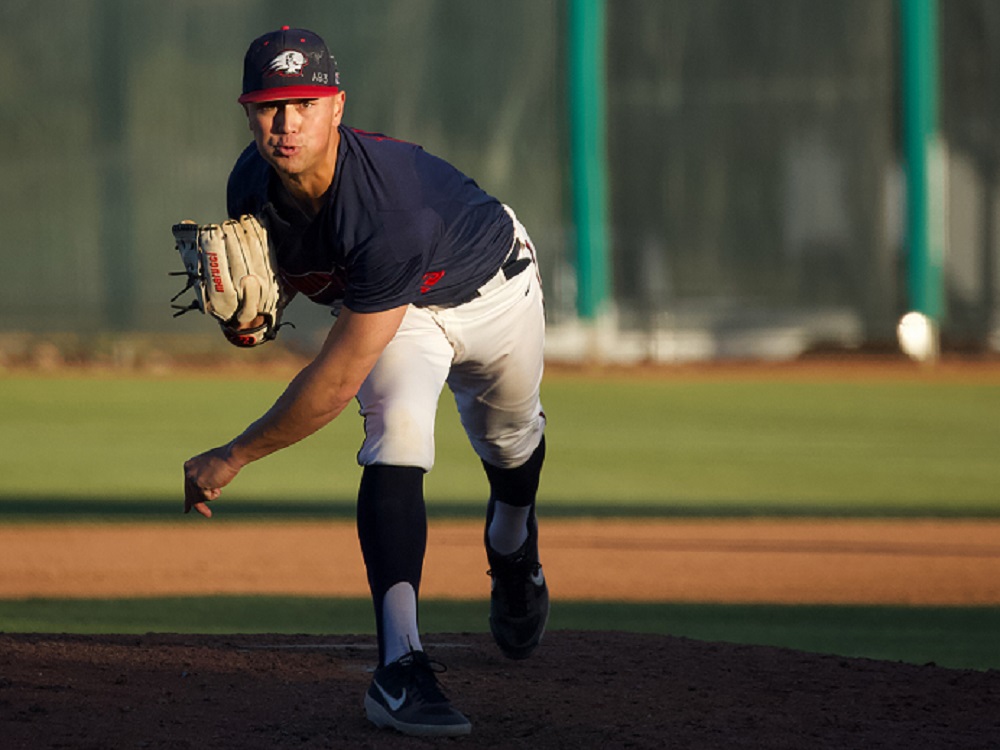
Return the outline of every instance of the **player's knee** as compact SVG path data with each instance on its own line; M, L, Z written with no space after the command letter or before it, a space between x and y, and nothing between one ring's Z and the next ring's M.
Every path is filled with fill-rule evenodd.
M521 429L483 439L470 438L473 447L480 459L493 466L503 469L515 468L521 466L531 458L543 439L545 423L544 418L540 418Z
M410 410L403 408L394 408L386 410L377 416L365 417L365 439L358 456L358 463L362 465L380 464L418 467L430 472L434 462L433 420L424 419Z

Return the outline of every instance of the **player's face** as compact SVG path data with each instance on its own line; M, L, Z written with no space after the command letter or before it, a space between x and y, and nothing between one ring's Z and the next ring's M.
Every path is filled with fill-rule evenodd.
M344 93L340 92L337 96L314 99L295 99L247 104L248 121L260 154L280 173L300 179L307 179L313 174L332 173L339 141L337 129L343 115Z

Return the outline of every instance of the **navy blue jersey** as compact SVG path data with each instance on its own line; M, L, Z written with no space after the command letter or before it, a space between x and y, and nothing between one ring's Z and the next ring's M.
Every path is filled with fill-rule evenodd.
M245 214L265 215L277 253L280 277L285 285L318 303L334 306L342 303L355 312L378 312L406 304L422 306L456 304L474 297L476 289L497 272L513 244L513 221L500 203L449 163L413 144L342 126L334 179L320 212L311 219L297 205L252 142L239 157L228 179L227 207L230 218Z

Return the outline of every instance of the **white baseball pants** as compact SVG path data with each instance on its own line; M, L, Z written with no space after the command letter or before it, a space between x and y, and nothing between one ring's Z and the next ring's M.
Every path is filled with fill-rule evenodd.
M508 281L501 273L480 288L480 296L459 306L419 308L411 305L399 329L359 391L358 399L365 422L365 439L357 457L361 466L376 464L419 467L429 472L434 463L434 424L439 398L445 382L453 393L463 426L478 457L499 468L515 468L525 463L539 445L546 424L539 396L543 370L544 324L543 295L535 262ZM522 225L515 219L515 243L521 242L521 257L533 257L534 249Z

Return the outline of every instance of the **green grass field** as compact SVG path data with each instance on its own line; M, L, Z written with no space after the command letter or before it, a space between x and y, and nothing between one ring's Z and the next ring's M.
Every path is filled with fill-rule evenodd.
M779 514L999 516L1000 385L929 382L824 382L633 380L624 377L616 381L549 378L543 395L549 423L549 455L542 490L548 511L557 514ZM0 380L0 515L73 512L74 504L88 512L143 516L159 502L178 502L182 461L195 453L228 440L266 409L282 391L282 382L136 378L49 378L8 376ZM226 493L233 508L260 504L257 513L336 512L333 506L353 503L359 472L354 459L362 435L361 418L346 413L327 428L290 449L248 467ZM472 505L479 514L484 493L482 470L464 439L447 394L439 411L437 464L426 485L433 511L462 514Z
M548 515L999 516L1000 383L898 382L782 382L766 379L652 380L549 377L543 394L549 422L549 455L542 491ZM280 381L122 377L0 376L0 522L88 519L158 521L180 512L181 462L194 453L230 439L272 403L284 386ZM1000 668L996 638L1000 608L815 607L565 603L553 617L553 627L640 630L716 640L773 644L815 651L975 668ZM94 601L0 601L0 630L63 632L371 632L368 602L223 597ZM247 468L226 494L227 512L240 517L276 519L351 515L359 472L353 459L361 437L360 418L348 414L299 445ZM466 444L447 394L439 414L438 461L426 484L432 514L480 517L485 485L476 459ZM486 630L481 602L426 602L422 620L428 631Z
M763 644L807 651L959 668L982 669L1000 667L1000 608L810 606L595 603L556 600L549 625L551 630L624 630L694 638L706 641ZM0 630L11 632L132 633L163 632L182 633L361 634L373 637L371 602L367 599L330 599L303 597L226 596L222 597L176 597L97 600L36 599L13 602L0 600ZM427 633L486 632L487 601L479 602L426 600L421 604L421 625Z

